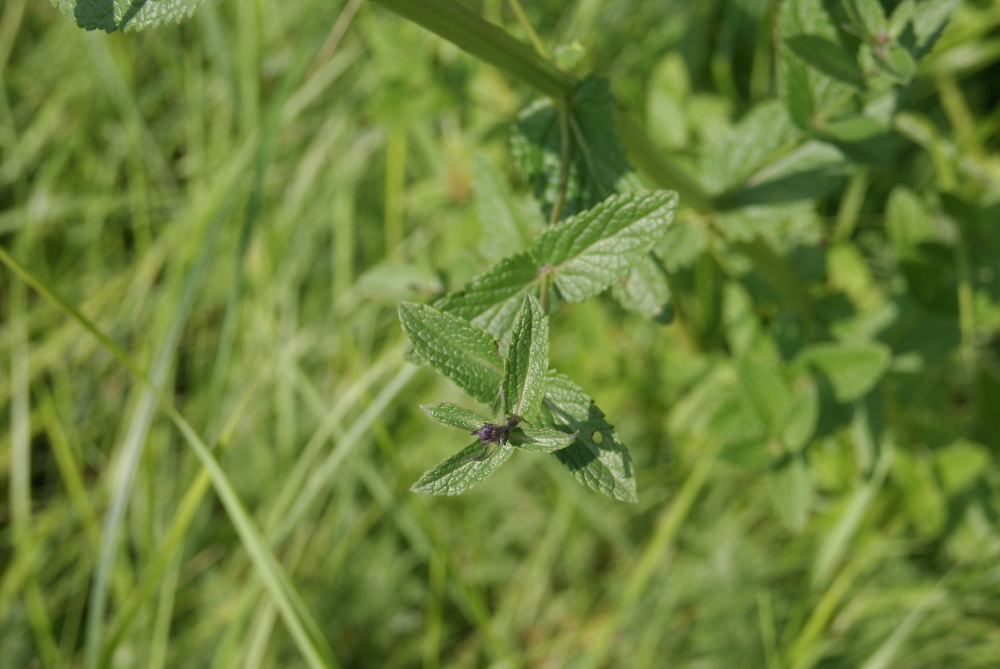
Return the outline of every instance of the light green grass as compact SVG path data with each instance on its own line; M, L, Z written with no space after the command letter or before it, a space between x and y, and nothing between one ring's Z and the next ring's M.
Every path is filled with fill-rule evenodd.
M463 445L418 410L427 401L467 402L450 383L405 362L396 306L400 299L425 302L485 268L471 193L473 156L480 150L507 171L506 132L530 92L423 31L369 4L246 2L209 1L185 24L125 36L83 33L45 2L5 3L0 24L0 241L6 261L0 269L0 486L0 663L5 666L222 667L856 667L996 666L999 662L995 464L989 464L977 489L989 503L971 507L948 537L915 529L901 474L935 477L912 435L899 435L902 469L865 481L853 468L860 426L816 443L820 501L801 532L789 531L772 510L766 477L724 464L704 435L710 378L728 382L720 354L698 351L682 328L649 323L601 299L567 307L552 319L551 364L573 376L607 413L636 460L640 504L618 504L579 487L550 456L519 453L490 480L459 498L430 498L407 492L420 473ZM683 54L700 93L734 109L768 93L766 25L745 21L737 3L553 3L524 7L547 45L579 39L588 49L587 63L610 75L624 106L642 115L650 73L668 47ZM941 150L957 152L939 178L961 182L949 169L995 173L996 116L984 113L980 78L962 87L969 60L952 63L945 52L927 65L935 77L916 91L956 134ZM963 18L974 69L996 62L990 36ZM516 17L494 1L482 11L524 38ZM867 219L849 210L835 228L844 238ZM957 494L942 502L954 514L964 498ZM136 364L131 371L100 333Z

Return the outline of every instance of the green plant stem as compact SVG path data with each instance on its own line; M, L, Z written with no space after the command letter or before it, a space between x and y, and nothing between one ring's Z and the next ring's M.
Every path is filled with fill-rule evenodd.
M572 93L575 83L574 78L537 54L531 47L512 37L501 28L487 21L464 6L452 0L369 0L411 21L451 42L463 50L517 78L542 94L555 99L561 98Z

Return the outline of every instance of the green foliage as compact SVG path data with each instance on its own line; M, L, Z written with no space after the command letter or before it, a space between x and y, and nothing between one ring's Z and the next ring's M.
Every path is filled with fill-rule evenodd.
M513 666L996 667L1000 488L1000 171L995 88L996 3L951 0L727 2L460 3L449 0L203 3L183 26L109 37L85 34L47 5L11 0L0 17L0 361L0 514L10 522L0 537L0 663L16 666ZM55 2L82 27L124 32L186 17L198 2Z

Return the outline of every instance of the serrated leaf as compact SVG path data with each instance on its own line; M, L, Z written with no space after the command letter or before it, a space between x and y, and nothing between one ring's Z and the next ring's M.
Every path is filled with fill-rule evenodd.
M659 260L650 254L631 267L627 274L616 281L612 286L612 294L622 307L630 311L665 322L670 320L670 291L665 272Z
M489 420L472 411L451 403L433 403L419 407L433 420L446 426L455 428L470 432L480 429Z
M514 449L511 445L499 443L490 456L482 460L474 459L483 451L483 445L478 440L423 474L409 489L414 492L438 495L457 495L480 483L494 473L498 467L508 460Z
M445 296L433 305L438 309L465 318L490 333L500 343L501 351L505 351L510 334L520 309L523 292L534 289L538 282L538 266L529 254L525 253L507 258L490 268L484 273L476 277L461 289Z
M567 109L566 129L568 133L569 157L565 192L560 212L562 218L587 210L634 180L625 150L617 134L614 118L614 99L610 92L607 80L591 75L578 85ZM512 152L524 171L536 197L548 218L557 199L562 175L560 111L551 101L540 101L522 112L511 139Z
M414 347L414 352L480 402L491 403L498 392L503 375L503 361L490 334L475 326L466 320L452 314L442 312L429 306L401 301L399 308L400 321L404 330Z
M577 439L578 433L569 433L549 428L536 428L527 427L514 430L510 435L509 442L513 446L526 450L548 453L570 446Z
M589 210L551 227L539 237L530 252L539 268L548 268L554 275L555 283L564 299L570 302L577 302L600 293L628 271L631 266L639 262L666 231L673 218L677 203L676 193L669 191L646 191L620 195L615 195Z
M889 349L881 344L873 342L862 343L818 344L807 348L800 353L796 362L809 368L815 368L829 380L835 396L839 402L848 402L859 398L873 388L887 370L891 357Z
M524 297L518 319L513 329L510 343L504 363L503 393L505 405L504 411L508 415L517 415L530 422L535 420L545 392L545 379L548 368L548 320L538 300L529 294Z
M79 27L88 30L103 30L108 33L131 30L138 31L170 22L178 22L189 17L204 0L51 0L53 5L58 8L63 15L74 19Z
M564 375L550 372L547 381L546 395L541 413L542 421L568 432L578 432L577 439L569 446L555 452L555 456L566 466L578 481L596 491L621 501L637 502L636 482L630 456L625 446L619 441L612 425L605 420L603 413L581 389Z

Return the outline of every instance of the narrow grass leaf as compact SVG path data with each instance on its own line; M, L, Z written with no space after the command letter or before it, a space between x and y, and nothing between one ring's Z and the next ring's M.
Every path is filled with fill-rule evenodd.
M498 391L502 378L503 360L500 356L493 338L489 334L464 319L429 306L405 302L400 302L399 313L402 326L418 355L476 399L484 403L492 402Z
M421 409L433 420L447 426L472 432L482 427L488 420L469 410L451 403L435 403L426 405L421 405Z
M564 375L550 372L547 379L546 396L543 402L542 421L568 432L578 433L577 438L571 445L555 452L555 456L566 466L578 481L596 491L621 501L638 502L635 477L630 456L625 446L619 441L612 425L605 420L604 414L584 392Z
M536 428L526 427L517 429L511 433L509 443L519 449L548 453L553 452L571 445L578 437L579 432L568 433L550 428Z
M504 365L503 394L505 405L504 410L507 415L517 415L530 422L535 420L545 392L545 379L548 368L548 320L538 300L528 293L524 298L519 316L514 328Z
M438 495L457 495L480 483L491 475L510 457L514 448L507 444L498 444L489 456L481 460L474 459L483 451L484 445L477 439L461 451L450 457L422 475L410 489L415 492Z
M665 233L673 219L677 203L676 193L669 191L644 191L622 195L615 195L589 210L551 227L536 242L530 252L539 267L547 267L554 275L554 280L562 295L568 302L577 302L600 293L643 259L645 255Z
M187 421L162 393L145 372L106 334L76 308L50 289L22 265L0 248L0 260L36 290L74 320L103 345L121 362L155 395L161 407L178 429L210 477L213 485L258 575L264 583L280 612L289 632L309 666L315 668L336 667L337 663L317 624L243 505L237 492L220 464L211 451Z

